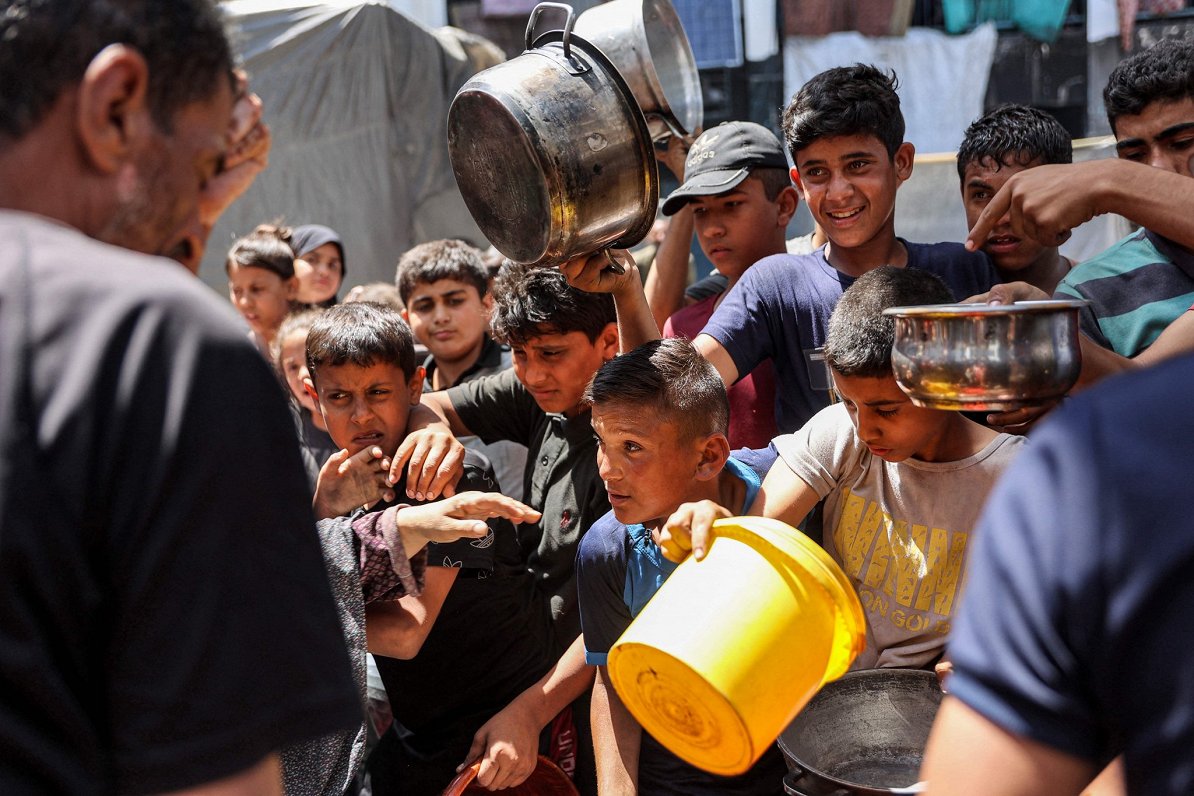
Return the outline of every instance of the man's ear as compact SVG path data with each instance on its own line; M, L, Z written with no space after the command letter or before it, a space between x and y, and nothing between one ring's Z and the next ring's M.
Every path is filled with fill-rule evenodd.
M795 214L799 205L799 195L794 187L785 187L780 193L776 200L779 210L777 221L778 226L785 228Z
M424 366L417 366L413 375L408 383L408 388L410 400L410 406L415 406L419 404L424 385L426 374Z
M290 301L294 301L298 295L301 285L297 276L291 276L286 282L286 287L287 299Z
M727 437L719 432L697 441L700 452L700 458L695 476L699 481L705 481L715 478L721 473L730 454L730 447Z
M915 149L913 144L909 142L904 142L896 151L893 160L898 178L901 183L905 181L911 176L913 169L915 153Z
M125 45L112 44L100 51L87 67L79 84L76 123L83 150L92 167L106 174L114 173L129 160L138 139L149 133L153 123L147 106L148 67L143 56L134 49Z
M601 349L602 356L604 361L608 361L614 358L619 353L619 337L617 323L609 323L604 328L598 337L596 343Z
M409 317L410 317L408 309L404 307L400 311L401 316L408 326L410 325Z

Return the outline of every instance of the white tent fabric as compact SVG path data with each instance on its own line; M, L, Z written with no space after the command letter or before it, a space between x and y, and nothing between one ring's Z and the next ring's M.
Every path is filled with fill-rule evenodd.
M232 240L259 223L281 217L289 224L323 223L337 230L345 240L347 275L344 287L370 281L392 281L397 258L414 243L441 237L461 237L479 245L486 245L462 201L451 171L446 142L446 115L455 92L476 70L470 60L469 36L448 28L432 32L394 10L390 3L333 0L317 3L274 0L239 0L223 4L233 27L240 31L240 44L253 89L262 97L274 138L269 167L221 219L212 234L200 276L214 287L224 290L223 259Z

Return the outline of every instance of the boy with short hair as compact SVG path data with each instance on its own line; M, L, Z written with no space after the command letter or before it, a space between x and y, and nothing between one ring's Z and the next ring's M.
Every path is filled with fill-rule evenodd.
M803 257L783 254L765 258L751 267L721 303L693 344L718 370L726 384L732 384L768 357L775 362L777 383L776 420L780 432L796 430L830 401L824 368L816 359L824 342L827 321L843 290L868 271L885 264L933 272L946 282L955 301L987 291L999 278L987 257L955 243L914 244L895 237L894 204L898 187L912 174L914 147L903 140L904 126L894 77L862 64L826 70L805 83L784 112L784 130L793 163L791 175L816 222L829 238L825 247ZM658 336L640 288L630 279L609 269L605 252L561 266L575 284L585 289L615 293L624 349Z
M664 215L687 214L691 220L679 226L678 234L694 229L701 247L726 281L724 291L710 295L674 312L663 325L662 336L696 338L724 297L754 263L765 257L786 252L785 231L800 201L790 178L782 143L764 126L749 122L726 122L702 133L691 146L685 162L683 183L662 203ZM729 388L730 412L728 436L732 447L764 448L775 434L775 378L771 361L767 359Z
M510 349L494 341L487 332L493 304L488 272L482 261L480 252L461 241L444 239L417 245L400 257L396 273L396 283L403 305L402 316L410 325L416 339L430 352L423 364L426 374L424 389L429 392L441 390L510 368L512 361ZM502 492L519 500L523 495L522 482L527 453L525 446L504 439L486 445L475 437L461 439L464 445L485 455L493 466Z
M593 428L598 440L598 466L613 508L588 531L581 542L577 560L577 574L586 661L598 667L591 714L601 792L659 794L781 794L785 763L774 745L746 774L733 777L713 776L682 761L642 730L611 686L606 668L608 650L676 567L664 558L650 536L682 503L706 498L744 513L754 500L775 454L765 451L731 451L726 435L730 407L719 375L685 339L654 340L601 366L587 392L593 415Z
M513 369L423 396L422 403L438 420L423 416L413 423L407 445L394 457L400 463L433 439L449 434L476 434L482 441L511 440L527 445L529 451L524 483L526 502L544 515L538 524L523 525L519 534L523 566L532 574L536 589L528 611L547 617L553 626L552 654L561 656L555 668L479 730L469 759L482 758L478 782L487 787L509 787L529 775L541 730L588 689L593 678L577 642L580 632L575 580L575 555L582 535L610 506L597 469L596 448L584 392L595 371L618 353L618 331L613 303L608 295L591 295L570 287L559 270L507 264L495 283L491 334L513 348ZM577 785L585 794L591 775L584 740L571 735L567 741L578 753ZM575 721L583 736L584 722Z
M775 439L780 459L767 475L762 488L767 500L757 500L750 511L797 525L818 502L824 500L824 547L843 569L860 596L867 618L867 644L853 668L930 666L942 655L963 573L970 538L987 492L1026 439L993 431L956 412L916 407L898 386L890 368L895 322L881 313L889 307L950 302L954 296L938 278L921 270L886 266L863 275L843 294L830 320L825 350L836 391L843 401L821 411L798 432ZM704 556L713 520L732 513L711 501L682 506L668 521L660 539Z
M328 308L312 325L307 340L308 390L317 401L332 440L343 449L321 472L316 499L317 513L327 517L337 510L351 515L335 522L342 526L366 516L389 516L381 532L444 529L469 531L460 541L428 545L422 593L368 606L367 618L358 587L352 625L346 628L363 692L365 638L374 653L401 733L388 732L376 751L373 769L376 793L437 794L452 777L478 726L547 670L552 661L546 653L549 625L524 611L533 587L520 562L516 532L504 519L520 522L538 519L538 513L498 493L483 461L468 459L457 496L432 504L395 506L384 499L405 486L383 482L389 462L365 468L363 476L374 496L348 505L372 504L366 510L327 505L326 493L331 481L353 479L344 463L370 460L402 444L411 407L418 404L425 374L416 363L411 332L396 311L363 301ZM358 564L351 550L335 562L352 573ZM482 520L503 517L488 529Z
M981 117L967 128L957 154L957 166L968 227L973 227L982 211L1001 187L1014 174L1039 165L1072 162L1072 144L1068 132L1049 114L1031 107L1009 103ZM1046 246L1030 238L1023 238L1013 234L1008 214L988 234L981 250L989 256L1003 281L1024 281L1051 295L1059 282L1074 264L1059 253L1057 246Z

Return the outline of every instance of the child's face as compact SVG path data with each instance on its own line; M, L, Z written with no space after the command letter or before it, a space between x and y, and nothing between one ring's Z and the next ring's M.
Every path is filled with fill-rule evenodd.
M295 259L295 269L300 285L297 301L309 304L319 304L334 297L339 289L343 274L343 266L339 248L334 243L326 243Z
M1023 166L1015 162L1000 164L988 158L966 165L962 183L963 202L969 228L973 228L982 212L997 192L1012 175L1039 164L1039 160ZM1056 247L1046 247L1031 238L1021 238L1013 235L1010 223L1010 214L1005 214L988 235L982 249L1000 270L1005 272L1018 271L1036 263L1043 257L1055 255Z
M759 179L748 178L728 193L710 196L697 196L690 200L695 230L702 249L720 273L732 279L740 277L751 265L766 256L783 252L783 232L792 214L778 201L768 200L762 183Z
M412 407L419 403L424 375L420 366L408 381L399 365L376 363L365 367L349 364L337 366L324 366L318 370L314 391L329 434L336 445L353 455L367 447L378 446L387 454L393 454L406 435L407 420Z
M603 363L616 355L618 344L616 324L607 325L594 342L583 332L547 333L530 337L524 344L512 345L514 373L532 395L540 408L547 413L561 413L570 418L583 412L583 394L590 380Z
M927 461L938 460L937 454L945 442L943 438L950 421L950 412L917 407L900 389L893 376L870 377L858 376L845 376L834 371L833 378L836 389L846 407L859 437L873 455L890 462L899 462L911 458Z
M309 376L306 359L306 349L307 329L301 329L291 333L279 341L279 365L292 394L302 407L315 414L320 411L315 401L305 388L304 382Z
M796 154L796 167L791 172L813 217L825 232L832 245L846 249L859 248L885 234L894 237L894 206L897 188L911 175L914 151L911 144L903 143L892 158L879 138L869 134L820 138Z
M437 362L457 362L479 351L489 323L489 316L492 300L488 294L483 300L473 285L452 279L443 279L432 283L419 283L408 298L407 306L403 313L418 341L425 345Z
M1194 98L1185 98L1171 102L1159 101L1148 104L1140 114L1120 117L1114 122L1118 158L1140 162L1188 177L1192 176L1191 159L1194 153Z
M592 425L599 442L597 457L600 476L604 483L615 517L623 524L640 523L655 528L685 501L692 486L696 484L695 475L702 459L703 440L688 440L677 423L663 419L657 412L626 404L609 403L593 406Z
M271 340L290 309L290 303L295 297L297 290L297 279L284 279L268 269L250 266L242 267L230 262L228 269L230 299L255 333L267 341Z

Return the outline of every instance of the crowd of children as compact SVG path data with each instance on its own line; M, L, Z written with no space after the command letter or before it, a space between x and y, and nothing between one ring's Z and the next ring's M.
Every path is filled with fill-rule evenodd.
M551 268L504 263L495 277L480 251L454 239L423 243L397 258L395 282L357 287L339 305L346 246L329 227L262 225L234 244L226 260L230 297L287 390L308 469L326 562L364 703L365 650L372 652L391 705L365 765L365 727L283 755L288 791L332 794L359 787L365 769L373 794L438 794L457 771L475 763L479 785L496 790L523 782L543 753L571 775L580 793L780 794L784 766L775 749L739 778L711 776L678 759L639 727L607 680L608 650L683 558L708 552L714 519L742 513L773 517L807 529L842 567L865 607L868 638L855 667L948 668L948 646L971 544L987 494L1028 439L1018 434L1041 412L992 414L985 421L913 405L891 376L892 306L1022 298L1082 297L1086 381L1194 348L1185 312L1194 300L1193 225L1171 205L1194 194L1194 45L1164 41L1121 64L1110 78L1106 103L1122 161L1073 164L1069 135L1046 113L1019 105L995 109L967 128L957 159L962 204L972 233L968 242L911 243L895 235L895 202L914 165L893 76L867 64L828 69L800 88L783 113L784 143L760 124L730 121L703 132L684 154L675 138L663 157L681 183L661 205L674 220L656 252L647 288L625 252L598 253ZM1073 225L1112 210L1142 224L1138 232L1090 262L1075 265L1057 249ZM693 234L722 279L682 296ZM796 247L784 235L802 200L817 229ZM399 535L411 539L409 560L379 555Z

